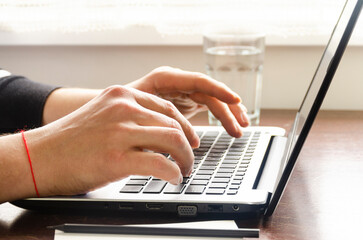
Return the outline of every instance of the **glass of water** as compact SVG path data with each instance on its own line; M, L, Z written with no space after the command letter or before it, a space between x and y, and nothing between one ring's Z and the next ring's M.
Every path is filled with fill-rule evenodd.
M233 27L219 26L209 26L204 33L203 40L204 52L206 65L205 65L207 74L213 78L224 83L240 96L243 104L248 110L248 115L251 125L258 125L260 118L261 92L265 42L265 35L261 33L247 31L237 26ZM220 123L209 111L208 116L210 125L220 125Z

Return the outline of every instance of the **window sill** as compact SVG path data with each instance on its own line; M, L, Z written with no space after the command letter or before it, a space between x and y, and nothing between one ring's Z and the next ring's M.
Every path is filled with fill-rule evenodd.
M132 27L119 31L94 32L72 33L40 32L23 33L5 32L0 32L0 46L200 46L202 43L202 35L162 35L150 27ZM327 35L322 35L318 36L268 36L266 39L266 45L271 46L325 46L329 38ZM354 36L354 33L349 45L354 46L363 46L363 36Z

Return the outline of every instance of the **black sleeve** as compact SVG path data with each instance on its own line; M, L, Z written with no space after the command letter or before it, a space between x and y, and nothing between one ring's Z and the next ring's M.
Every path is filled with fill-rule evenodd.
M43 109L47 98L51 92L59 87L34 82L24 77L12 75L11 76L0 78L0 133L12 133L21 129L29 129L39 127L41 126L42 122Z

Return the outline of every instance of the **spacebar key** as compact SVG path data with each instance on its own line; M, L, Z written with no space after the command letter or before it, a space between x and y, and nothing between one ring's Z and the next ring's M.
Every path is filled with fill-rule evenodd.
M152 180L146 187L143 192L144 193L160 193L163 189L165 186L167 182L162 180Z

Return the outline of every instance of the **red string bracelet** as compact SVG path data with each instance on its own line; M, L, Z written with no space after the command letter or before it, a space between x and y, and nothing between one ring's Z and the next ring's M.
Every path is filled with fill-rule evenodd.
M34 185L37 196L38 197L40 197L37 187L34 175L31 159L30 157L29 150L25 136L24 132L25 131L21 130L22 137L26 150L27 154L30 167L31 172Z

